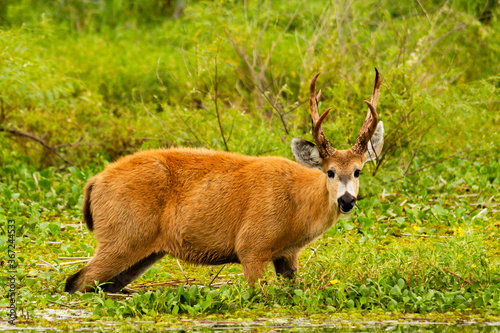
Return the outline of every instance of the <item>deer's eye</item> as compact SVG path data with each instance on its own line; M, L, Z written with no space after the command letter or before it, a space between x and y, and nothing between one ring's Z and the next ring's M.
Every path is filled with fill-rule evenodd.
M358 178L360 175L360 170L355 170L354 175L355 178Z
M330 170L328 170L327 174L329 178L334 178L335 176L335 175L334 171Z

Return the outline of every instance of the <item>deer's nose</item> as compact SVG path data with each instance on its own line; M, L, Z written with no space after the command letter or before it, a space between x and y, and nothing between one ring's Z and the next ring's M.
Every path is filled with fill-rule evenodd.
M338 198L338 205L342 213L349 213L356 204L356 197L355 197L350 194L346 192L345 194Z

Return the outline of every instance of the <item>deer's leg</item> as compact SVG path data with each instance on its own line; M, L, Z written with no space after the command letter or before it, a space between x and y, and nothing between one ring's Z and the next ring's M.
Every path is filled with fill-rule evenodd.
M101 243L96 251L96 253L90 262L82 269L75 274L71 276L66 280L65 291L71 293L78 291L84 292L93 290L96 280L100 283L108 281L122 272L131 269L131 271L117 279L117 286L130 278L133 274L145 269L146 264L151 265L150 260L138 265L134 268L135 264L137 264L145 258L148 259L151 253L144 253L144 251L117 251L116 247L111 245L102 245Z
M253 287L255 283L259 279L263 276L266 270L267 264L270 260L265 260L253 258L248 258L240 260L243 268L244 276L249 285Z
M295 274L298 270L298 253L288 256L279 258L274 260L273 263L277 274L282 276L288 279L293 279L295 276Z
M120 291L127 285L138 278L143 274L155 263L162 258L166 254L162 252L163 253L154 253L142 259L127 269L116 275L107 281L107 283L103 285L103 291L113 293Z

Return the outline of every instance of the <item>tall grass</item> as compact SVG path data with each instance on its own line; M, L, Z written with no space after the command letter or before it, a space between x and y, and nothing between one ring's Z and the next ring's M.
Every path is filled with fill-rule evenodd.
M145 147L180 145L225 149L253 154L276 154L289 156L288 142L292 136L309 136L310 124L306 100L309 79L317 72L322 72L319 83L323 91L322 109L333 105L332 118L324 126L336 146L344 148L352 144L364 116L362 100L369 95L375 65L384 77L380 112L388 130L385 164L395 157L408 171L416 154L430 149L445 155L471 145L487 148L498 143L497 133L488 130L498 122L499 25L494 7L468 2L426 3L427 9L417 3L318 1L266 2L190 2L179 19L171 19L164 11L176 4L159 1L133 1L51 2L26 0L3 4L4 25L0 40L2 126L25 131L42 138L79 165L99 153L112 158ZM29 139L3 135L2 143L31 157L35 163L56 164L62 162ZM490 132L487 139L471 128ZM487 10L489 14L487 22L482 18Z

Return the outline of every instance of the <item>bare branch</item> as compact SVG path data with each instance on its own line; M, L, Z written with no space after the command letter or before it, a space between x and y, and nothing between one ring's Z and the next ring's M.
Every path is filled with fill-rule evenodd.
M438 164L447 160L453 158L462 153L470 150L473 148L467 148L469 149L462 150L456 153L443 158L431 163L424 166L409 173L405 173L403 176L395 178L381 184L386 184L392 182L402 179L416 173L432 166Z
M221 272L225 267L225 265L222 265L221 269L218 272L214 277L210 283L207 285L210 287L219 275Z
M217 101L218 101L218 52L219 54L220 41L217 48L217 51L215 57L215 70L213 88L214 86L214 95L213 100L215 105L215 109L217 117L220 132L224 143L225 149L226 151L230 151L229 150L224 132L222 125L222 123Z
M69 165L74 166L74 163L73 163L60 154L54 147L50 146L47 142L40 138L25 132L19 130L6 128L0 126L0 132L4 131L12 134L18 136L25 137L29 139L39 143L40 144L44 147L51 151Z

